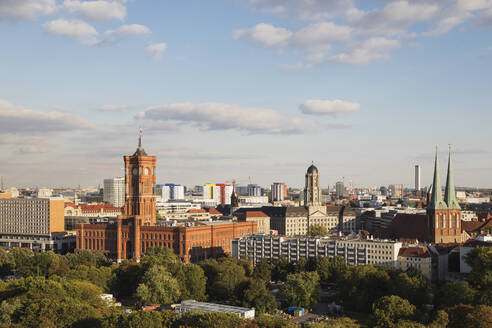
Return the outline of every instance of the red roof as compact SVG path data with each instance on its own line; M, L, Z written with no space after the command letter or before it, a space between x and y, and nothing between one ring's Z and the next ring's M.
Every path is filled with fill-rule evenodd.
M64 205L65 208L70 207L74 208L78 208L78 206L71 202L65 202Z
M188 213L206 213L206 210L202 209L192 209L188 210Z
M398 256L409 257L430 257L430 253L428 252L427 248L423 247L404 247L399 250L399 252Z
M488 227L492 227L492 219L490 219L485 222L481 221L462 221L462 229L468 233L475 232L479 232L484 229Z
M270 217L264 213L265 212L259 211L247 211L246 214L246 218L263 217Z
M419 241L423 241L429 239L428 219L427 215L419 214L406 214L398 213L389 225L385 232L387 233L390 238L419 239Z
M222 213L216 209L214 208L210 208L209 211L210 214L217 215L222 215Z

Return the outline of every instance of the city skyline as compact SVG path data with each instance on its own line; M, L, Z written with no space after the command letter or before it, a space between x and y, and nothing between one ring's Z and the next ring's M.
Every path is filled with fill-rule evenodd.
M245 185L251 176L253 182L267 187L274 181L283 181L289 186L302 187L306 169L313 160L320 171L321 186L332 186L343 177L358 186L401 184L412 187L414 183L414 165L421 165L423 188L431 183L434 145L439 145L442 166L447 153L447 144L452 142L456 186L492 188L492 153L489 145L492 135L488 123L492 118L490 91L492 48L492 5L486 1L334 1L329 4L318 0L293 2L273 0L200 2L98 1L101 7L91 6L89 1L20 0L0 3L0 33L5 51L0 53L2 79L0 83L0 149L3 155L0 172L8 186L85 186L102 184L104 179L123 175L123 156L134 151L139 126L144 129L144 148L157 158L157 182L176 182L187 186L235 180Z

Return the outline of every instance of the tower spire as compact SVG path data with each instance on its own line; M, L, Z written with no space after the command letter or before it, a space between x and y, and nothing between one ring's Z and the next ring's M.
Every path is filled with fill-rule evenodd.
M141 143L143 132L142 128L140 128L139 131L139 139L138 148L142 148L142 141Z
M146 152L145 151L142 146L142 141L143 131L141 127L139 130L139 136L138 147L136 151L133 156L147 156Z
M449 144L449 152L448 165L447 178L445 192L444 200L446 203L448 208L451 209L461 209L457 201L456 196L453 174L452 170L451 151L451 144Z
M432 188L432 194L430 202L428 209L435 209L433 210L442 209L446 209L447 207L445 203L442 198L442 191L439 178L438 154L437 146L436 146L434 174Z

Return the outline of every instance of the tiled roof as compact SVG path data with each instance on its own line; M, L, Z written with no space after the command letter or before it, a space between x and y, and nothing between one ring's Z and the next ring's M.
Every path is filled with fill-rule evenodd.
M426 247L404 247L399 250L399 252L398 256L409 257L430 257L430 253L428 251Z
M188 213L204 213L208 212L204 209L192 209L188 210Z
M388 237L394 238L398 238L417 239L423 241L429 239L430 234L428 227L428 220L427 215L417 214L408 214L398 213L393 219L386 230L389 235Z
M488 227L492 227L492 219L489 219L489 220L485 222L481 221L462 221L462 229L468 233L475 232L479 232L483 229L487 228Z
M270 217L264 213L265 212L259 211L247 211L246 214L246 218L261 217Z
M217 215L222 215L222 212L221 212L214 208L210 208L209 211L210 214Z

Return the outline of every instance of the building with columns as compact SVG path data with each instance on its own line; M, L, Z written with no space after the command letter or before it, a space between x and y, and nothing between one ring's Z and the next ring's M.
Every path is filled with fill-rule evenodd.
M257 222L216 221L212 222L185 222L180 225L169 226L156 220L156 198L155 193L156 171L156 157L147 155L141 144L142 135L140 135L138 148L132 156L124 156L125 170L125 189L126 195L123 215L119 216L115 222L96 224L80 224L76 225L77 235L77 248L98 251L104 254L109 258L118 261L132 258L138 261L149 247L169 247L174 251L183 262L196 262L211 257L216 257L226 254L230 254L232 239L238 238L244 234L257 232Z

